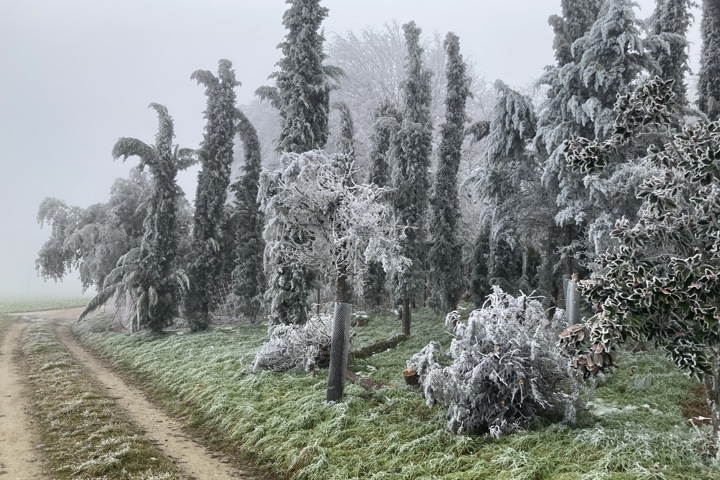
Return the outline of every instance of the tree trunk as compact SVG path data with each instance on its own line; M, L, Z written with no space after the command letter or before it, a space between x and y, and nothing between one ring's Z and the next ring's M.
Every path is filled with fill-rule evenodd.
M711 374L707 374L703 376L703 382L707 401L711 411L711 419L713 430L714 446L716 450L716 459L720 459L720 369L717 361L715 362L715 371Z
M573 242L574 234L572 225L564 225L565 235L565 245L568 246ZM573 258L571 254L566 254L565 263L565 275L571 275L574 273L573 262Z
M402 319L402 323L403 335L410 336L411 317L410 302L410 298L403 298Z
M350 286L348 280L347 273L345 268L341 268L338 274L336 284L336 297L335 301L338 303L351 303L351 291ZM318 291L318 304L319 302L319 289Z
M345 376L347 368L349 348L349 328L353 306L350 303L350 288L345 267L341 267L338 273L336 284L336 301L334 309L333 320L329 371L328 376L328 384L326 396L326 401L338 401L342 398Z

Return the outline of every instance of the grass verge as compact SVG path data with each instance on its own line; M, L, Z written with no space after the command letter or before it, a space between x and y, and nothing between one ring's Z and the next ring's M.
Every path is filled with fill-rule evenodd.
M45 322L29 324L21 336L23 370L34 373L28 377L30 386L33 416L39 435L43 442L41 448L48 462L48 467L54 479L68 479L73 478L159 480L184 478L169 459L154 445L143 437L141 429L127 420L115 401L105 395L105 390L94 382L91 378L74 360L58 339L51 324Z
M0 298L0 314L27 312L59 309L79 307L84 307L89 301L89 297L40 297L36 298Z
M108 358L175 415L235 455L250 456L279 476L300 479L411 479L430 478L554 479L720 479L720 470L701 456L706 436L692 429L682 415L680 404L697 383L681 374L655 351L624 355L619 360L624 367L594 392L596 414L582 428L563 425L542 426L497 440L453 435L444 430L446 410L439 406L428 408L417 391L405 386L400 373L409 357L432 340L442 340L446 346L450 337L445 333L442 318L422 309L413 316L413 336L396 347L355 362L354 371L388 386L375 393L347 384L343 403L325 404L326 373L251 373L249 369L254 354L266 337L266 326L237 326L196 334L173 332L162 335L115 333L102 318L81 324L77 330L86 344ZM355 328L356 348L397 334L400 326L393 315L372 316L364 327ZM653 380L635 388L636 378L652 374Z

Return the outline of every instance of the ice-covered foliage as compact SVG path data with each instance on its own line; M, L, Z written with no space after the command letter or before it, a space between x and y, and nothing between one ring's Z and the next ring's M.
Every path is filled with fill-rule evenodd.
M720 120L720 4L714 0L704 0L701 26L702 48L700 62L700 68L698 80L698 107L712 120Z
M301 154L287 153L283 158L284 169L274 172L264 172L261 178L259 198L268 222L264 234L267 242L266 257L282 256L284 262L330 276L341 283L346 282L351 274L358 292L362 292L362 277L370 261L380 262L385 270L402 271L410 263L401 254L399 242L403 237L403 229L396 226L389 206L382 200L389 190L370 184L359 184L354 181L353 163L347 163L342 155L327 156L321 151L311 151ZM272 311L279 323L303 323L284 319L278 308L283 295L295 293L283 283L284 278L282 270L271 270L271 287L269 291L273 304ZM340 302L350 303L349 298L338 298ZM342 295L350 296L346 290Z
M454 326L454 336L448 354L450 363L444 366L446 355L437 343L431 343L407 361L407 367L419 374L424 396L429 407L438 402L448 407L447 428L456 433L488 433L494 437L513 432L541 418L574 420L575 408L578 401L577 390L568 361L556 343L556 333L537 299L523 295L516 298L495 287L483 308L473 311L466 322L459 320L457 315L448 314L447 323Z
M432 148L431 87L430 89L431 73L423 64L423 49L419 42L421 30L413 21L403 25L407 49L406 66L407 77L402 85L403 95L402 124L394 138L392 150L392 158L395 163L392 177L394 189L392 200L395 216L399 223L409 227L401 243L403 256L412 260L412 266L395 278L396 296L403 300L403 333L410 335L410 318L409 303L424 289L426 278L424 267L424 260L427 255L427 246L425 228L430 186L429 171Z
M59 199L45 198L40 204L37 219L41 226L48 225L52 227L51 236L39 250L36 266L39 275L44 278L59 281L73 269L78 271L83 290L93 286L100 290L105 278L116 265L118 259L130 249L139 246L143 233L143 221L146 213L142 207L148 199L151 189L150 178L139 169L133 168L128 179L119 178L113 184L108 202L91 205L86 208L68 205Z
M279 109L282 126L278 143L278 151L301 153L314 149L321 149L325 147L328 137L329 98L333 79L341 73L336 69L323 65L326 56L323 50L324 36L320 25L328 14L328 9L320 5L320 0L286 0L289 6L283 16L283 24L287 30L285 38L278 46L284 56L277 62L279 70L270 76L275 79L276 87L260 87L255 93Z
M463 140L465 136L465 123L467 118L465 110L467 98L470 94L470 79L466 73L466 65L460 52L459 38L454 33L448 33L445 40L445 45L447 56L447 68L446 121L441 127L441 141L438 153L438 168L430 202L430 218L428 226L431 239L431 246L428 253L429 274L433 290L433 305L447 312L455 309L464 289L464 281L462 259L462 245L458 236L460 212L458 193L458 174L461 158Z
M629 338L652 341L664 349L676 364L685 371L702 377L713 413L713 427L720 440L720 336L718 332L720 292L720 229L717 221L720 208L720 122L700 122L686 127L663 145L649 147L646 160L659 170L659 174L643 182L639 195L643 202L634 223L623 217L616 222L612 234L621 244L598 257L600 271L581 288L597 313L583 324L572 327L563 334L562 341L566 348L575 355L577 367L586 373L594 374L612 364L605 361L618 344ZM669 125L672 117L669 108L673 103L672 82L655 78L618 100L618 116L613 136L605 142L576 139L568 143L569 160L574 168L585 171L605 168L607 154L641 133L646 125Z
M543 195L539 180L542 166L531 144L537 121L531 100L500 81L494 84L499 94L486 141L487 149L482 163L473 172L470 181L477 189L479 198L488 205L481 215L482 228L476 240L476 253L473 263L477 281L474 285L473 293L481 298L479 305L483 303L490 284L500 286L507 291L516 290L515 285L521 277L534 278L535 274L528 271L527 257L531 250L530 245L538 242L538 231L544 231L552 216L547 196ZM489 281L481 280L484 275ZM487 249L479 252L477 248Z
M542 180L547 193L554 202L553 215L556 224L561 227L559 244L564 247L565 273L571 274L579 269L571 247L585 244L586 228L610 208L622 206L627 214L636 211L637 206L633 201L635 192L632 175L618 176L614 182L589 183L587 178L567 166L563 144L566 139L577 136L602 140L612 133L614 114L612 110L618 94L623 94L646 72L655 67L647 53L647 45L641 34L641 26L635 16L634 5L630 0L586 0L575 2L563 2L564 11L565 21L588 29L573 40L570 46L570 57L554 66L547 68L539 82L548 87L548 96L538 111L538 128L535 142L539 152L547 156L544 162ZM634 159L617 156L612 162L616 165L604 173L605 178L611 177ZM615 190L617 196L607 203L602 190L607 185L619 185ZM597 18L590 23L587 14L591 11L597 11ZM594 9L581 12L582 6L591 4ZM594 198L592 190L596 184L600 186ZM619 180L625 180L627 187L618 184ZM603 223L597 223L594 228L599 229Z
M237 302L237 313L253 321L262 309L264 292L266 288L266 279L263 262L265 244L262 235L264 220L257 197L261 170L261 149L256 129L244 113L238 109L237 114L238 131L244 147L244 175L231 186L235 194L236 236L234 248L235 260L232 274L233 282L233 292Z
M332 319L330 315L312 316L305 324L279 324L271 327L268 340L261 347L255 357L253 364L253 370L285 371L295 369L312 370L318 367L326 367L329 362L332 334Z
M209 71L201 70L194 71L190 78L205 86L207 105L204 114L206 121L205 133L199 154L201 169L198 176L192 237L192 253L189 259L188 271L190 279L190 289L185 299L186 316L192 330L204 330L209 326L210 314L218 301L218 291L222 266L221 245L222 239L221 228L228 188L230 184L230 170L233 158L234 139L236 131L235 123L237 116L235 87L240 84L235 77L235 73L229 60L221 59L218 63L218 76Z
M381 187L389 186L391 179L391 168L390 164L391 142L402 120L400 113L395 106L387 101L383 101L373 113L373 124L372 145L369 156L370 164L368 183ZM364 296L368 305L375 308L381 306L386 299L386 275L380 263L371 262L364 277Z
M149 168L153 181L151 193L146 205L146 213L143 223L143 237L139 247L131 249L119 259L117 265L104 280L102 288L82 313L79 319L98 308L115 295L128 294L134 303L133 316L133 330L148 328L154 331L160 331L171 323L178 314L180 299L187 286L188 280L183 271L178 269L175 260L179 245L178 213L181 191L176 182L177 172L196 162L193 150L179 148L171 144L175 133L173 121L164 105L150 104L158 114L159 128L155 144L151 146L135 138L120 138L113 148L113 157L126 159L131 156L139 156L140 166Z
M673 87L676 97L676 102L682 105L687 105L687 88L684 76L690 71L689 64L688 42L686 36L693 19L689 9L696 4L691 0L656 0L656 7L650 20L650 50L658 65L658 75L665 79L674 81Z

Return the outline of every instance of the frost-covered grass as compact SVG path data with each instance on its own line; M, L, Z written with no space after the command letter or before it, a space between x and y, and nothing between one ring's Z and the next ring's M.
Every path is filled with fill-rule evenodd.
M85 306L89 302L89 297L76 296L78 297L39 297L35 298L15 297L10 297L0 298L0 314L9 313L30 312L35 311L50 310L79 307Z
M36 431L43 444L39 446L47 460L54 479L86 478L101 479L174 479L187 478L180 474L171 461L154 445L143 437L140 429L125 418L116 401L108 397L105 389L94 382L58 340L51 324L47 323L34 323L26 327L21 337L23 369L32 373L29 377L31 403Z
M268 334L265 325L236 326L197 334L133 335L114 333L102 319L89 321L78 327L84 342L98 349L175 415L182 417L209 440L236 456L251 457L278 476L302 479L418 479L423 478L554 479L720 479L720 471L701 455L705 440L682 417L679 405L697 383L681 374L655 351L620 356L621 371L595 390L594 397L613 407L596 418L587 414L581 427L562 425L539 426L497 439L453 435L445 430L447 409L437 406L428 409L418 391L405 385L401 373L408 359L433 339L448 347L450 339L441 316L420 309L413 316L412 337L394 348L355 362L351 369L386 386L375 393L347 384L342 404L325 404L326 370L310 373L251 373L252 358ZM355 328L355 348L399 334L401 326L395 315L371 315L367 326ZM650 372L654 375L651 386L641 391L633 387L635 379Z

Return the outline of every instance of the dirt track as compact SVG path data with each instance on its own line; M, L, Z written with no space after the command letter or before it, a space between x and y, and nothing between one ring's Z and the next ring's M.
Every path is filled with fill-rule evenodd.
M42 478L41 470L37 462L37 455L34 447L36 443L29 427L30 419L25 410L24 386L22 380L22 374L13 358L15 351L18 347L20 334L24 327L24 323L16 322L8 330L0 348L0 480L26 480Z
M218 456L197 443L183 433L181 424L150 404L139 391L129 386L119 377L105 367L82 347L72 335L72 324L79 314L80 308L42 312L23 313L21 318L34 321L48 321L55 324L59 338L76 360L108 390L109 395L125 408L130 419L145 431L145 436L158 446L187 474L198 479L251 479L256 477L247 472L239 471L220 460ZM43 478L34 464L35 460L28 416L23 413L22 398L22 374L13 373L0 377L0 415L4 414L0 427L0 460L6 463L0 467L0 480ZM0 372L14 370L5 366L10 363L11 353L17 348L19 336L26 322L15 322L7 334L0 353ZM28 465L37 469L31 472Z

